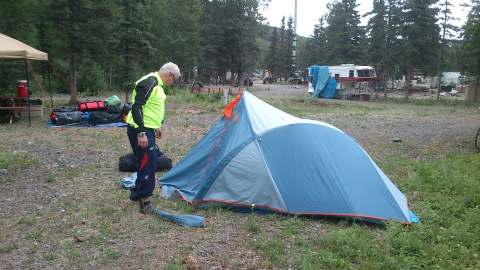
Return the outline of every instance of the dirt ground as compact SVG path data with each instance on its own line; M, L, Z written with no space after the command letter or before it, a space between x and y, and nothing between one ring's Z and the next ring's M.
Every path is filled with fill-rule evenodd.
M117 170L119 156L130 151L125 128L98 129L88 128L47 128L45 121L36 120L30 129L27 121L23 120L12 125L2 125L0 133L0 152L14 157L18 164L0 172L0 269L160 269L167 267L174 269L196 265L201 269L260 269L268 268L261 253L251 246L255 238L245 227L246 215L219 208L194 211L206 218L206 227L198 229L185 228L157 218L140 214L136 205L128 201L128 192L119 188L119 180L127 175ZM472 106L399 103L310 100L301 87L259 85L251 90L254 94L295 115L327 122L347 132L365 148L380 165L397 156L412 159L433 158L453 152L473 152L473 137L480 124L480 111ZM164 137L158 143L161 149L175 161L179 160L221 115L217 107L213 109L174 100L167 105L167 118L163 131ZM267 232L279 229L287 218L273 215L259 217L260 228ZM174 212L192 212L191 208L178 201L166 201L155 195L155 206ZM322 220L305 220L305 230L312 234L319 233L332 225ZM389 175L394 182L399 180L400 175Z

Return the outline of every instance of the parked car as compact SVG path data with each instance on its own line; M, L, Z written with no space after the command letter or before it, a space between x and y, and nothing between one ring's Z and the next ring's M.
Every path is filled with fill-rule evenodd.
M295 85L301 85L303 82L302 78L297 77L293 77L291 78L290 78L287 80L288 84Z
M277 80L277 79L270 77L265 77L263 80L263 84L271 84L278 81Z

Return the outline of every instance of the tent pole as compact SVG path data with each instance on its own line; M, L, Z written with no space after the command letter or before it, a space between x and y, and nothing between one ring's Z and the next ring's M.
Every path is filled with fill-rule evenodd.
M28 68L28 60L26 57L25 62L26 79L27 85L27 103L28 109L29 123L29 127L31 127L31 119L30 102L29 103L30 95L29 81Z

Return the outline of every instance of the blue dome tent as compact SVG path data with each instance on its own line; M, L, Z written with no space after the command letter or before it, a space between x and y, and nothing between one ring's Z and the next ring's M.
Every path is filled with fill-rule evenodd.
M322 122L297 118L266 103L246 91L225 108L225 114L173 169L164 175L161 181L165 189L174 190L187 202L199 205L211 202L218 202L241 207L249 208L254 204L256 209L265 210L288 214L349 217L370 221L379 221L394 220L405 223L414 222L416 217L409 210L406 198L381 170L356 141L338 128Z

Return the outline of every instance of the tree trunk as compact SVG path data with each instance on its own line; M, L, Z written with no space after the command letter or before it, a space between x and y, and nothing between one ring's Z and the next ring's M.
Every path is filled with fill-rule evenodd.
M406 100L408 100L409 96L411 79L411 74L410 69L408 69L406 77L406 80L404 88L405 89L404 98Z
M477 102L479 101L480 91L480 59L478 59L477 68L476 81L475 90L475 94L474 101Z
M384 99L385 103L387 100L387 85L386 85L388 80L388 78L387 80L389 74L388 73L387 71L384 75L383 79L383 83ZM392 80L392 84L393 86L393 82Z
M480 92L479 94L480 90L480 74L477 74L476 79L474 98L474 102L478 102L479 100Z
M76 77L76 57L75 53L72 49L70 52L69 59L69 64L70 74L69 81L70 99L69 104L74 105L78 104L77 93L77 87L76 82L77 78Z
M112 63L110 63L109 76L108 90L111 91L112 87L112 79L113 67Z
M442 76L443 76L442 72L440 72L438 78L438 84L437 89L436 100L439 101L440 99L441 84Z
M42 80L38 74L34 71L33 66L31 62L32 61L27 60L28 67L32 74L33 79L38 87L42 93L46 93L46 92L43 86Z
M470 82L466 89L465 101L468 102L477 102L479 99L480 91L479 78L477 75L477 78L474 83L474 81Z

